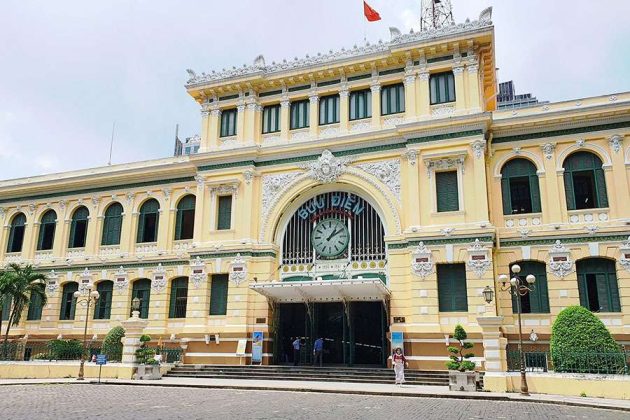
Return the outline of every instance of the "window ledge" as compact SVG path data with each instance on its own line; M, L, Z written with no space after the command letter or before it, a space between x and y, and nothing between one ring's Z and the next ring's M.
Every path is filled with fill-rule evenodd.
M431 212L431 216L436 216L447 215L451 216L456 215L464 215L466 211L462 210L458 210L456 211L450 211L436 212L438 211Z
M234 233L236 232L235 229L214 229L210 231L216 233Z

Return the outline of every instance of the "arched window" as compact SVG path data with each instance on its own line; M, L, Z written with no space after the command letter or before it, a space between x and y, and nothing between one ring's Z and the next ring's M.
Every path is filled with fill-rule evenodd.
M503 214L507 215L514 214L518 214L537 213L541 211L539 186L539 182L535 165L527 159L518 158L511 160L504 165L501 171L501 180L503 207Z
M39 294L30 294L30 300L28 305L27 320L40 320L42 315L42 311L43 307L41 297Z
M522 313L550 313L548 292L548 288L546 272L546 264L534 261L521 261L516 263L521 267L520 275L524 281L526 275L533 274L535 277L534 290L521 297L520 295ZM517 314L517 304L516 297L512 294L512 302L513 312Z
M140 318L148 319L150 298L151 281L145 278L137 280L133 283L132 294L132 300L137 297L140 301L140 308L139 310L140 314Z
M37 250L50 250L53 248L56 225L57 216L55 210L49 210L42 216L39 229L39 233L37 246Z
M72 216L69 240L68 248L81 248L85 247L88 223L89 212L87 208L83 206L77 208L74 212Z
M110 319L111 313L112 296L113 288L113 282L109 280L98 282L96 290L99 292L99 298L95 305L94 315L94 319Z
M105 212L104 219L101 245L116 245L120 244L121 231L122 227L122 218L123 208L121 204L115 202L110 205Z
M180 278L173 279L171 285L171 289L169 311L169 318L185 318L186 316L188 286L188 277L178 277Z
M154 199L149 199L140 207L139 221L137 235L137 243L153 242L157 241L157 237L159 221L159 205L158 201Z
M604 173L601 159L593 153L582 151L571 154L564 162L564 182L567 205L569 210L577 210L584 209L608 207L607 193Z
M74 297L74 292L78 291L78 283L74 282L70 282L63 285L62 295L60 315L59 320L74 320L75 316L75 307L76 301Z
M615 261L601 258L587 258L577 262L576 267L580 300L580 305L585 307L594 312L621 312L620 298L615 266Z
M187 195L180 200L177 206L175 240L193 239L194 230L195 206L196 199L194 195Z
M7 248L7 252L11 253L14 252L21 252L23 244L24 238L26 219L25 215L22 213L17 213L13 218L10 227L9 238Z

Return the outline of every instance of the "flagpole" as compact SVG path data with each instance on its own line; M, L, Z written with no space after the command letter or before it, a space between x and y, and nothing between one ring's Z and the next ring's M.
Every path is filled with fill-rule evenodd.
M109 158L108 165L111 165L112 155L113 145L115 129L116 122L115 121L113 122L112 131L110 145Z

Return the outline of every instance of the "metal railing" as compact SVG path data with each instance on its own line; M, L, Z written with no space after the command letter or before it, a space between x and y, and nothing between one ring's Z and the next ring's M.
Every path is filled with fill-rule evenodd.
M159 347L148 347L155 352L156 355L162 355L162 363L174 363L182 361L182 349L180 348L166 347L163 346Z
M554 353L553 355L548 351L524 351L526 371L531 372L544 372L553 371L557 373L611 374L624 375L630 375L630 350L625 349L618 352L591 352L587 353L571 352ZM513 372L520 370L520 360L518 351L507 351L507 358L508 371Z

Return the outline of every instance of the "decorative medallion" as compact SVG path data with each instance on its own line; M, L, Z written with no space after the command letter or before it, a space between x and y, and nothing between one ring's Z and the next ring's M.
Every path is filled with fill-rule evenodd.
M114 273L114 285L119 292L123 291L127 288L129 283L128 274L125 270L123 266L120 266L118 270Z
M374 176L386 185L396 198L400 201L400 160L398 159L372 163L367 163L356 165L357 167Z
M301 165L301 168L308 170L308 175L314 179L321 183L331 183L336 182L339 177L347 170L347 165L351 162L351 158L337 158L328 150L324 150L319 158L315 162L311 162L305 165Z
M153 272L153 279L151 283L151 288L158 292L158 293L165 289L166 285L166 271L160 262Z
M80 274L79 289L82 292L89 288L90 289L92 288L93 284L92 280L92 276L88 268L84 268L83 272Z
M614 134L616 135L612 135L609 139L609 143L612 149L615 153L617 153L621 150L622 146L623 137L618 134Z
M423 242L420 242L417 247L412 254L412 261L411 265L413 273L419 276L424 279L428 276L433 273L434 268L434 264L431 251L425 246Z
M550 259L548 264L549 268L549 271L558 277L563 278L568 274L573 271L573 262L571 259L570 251L563 245L562 245L560 240L557 240L549 252Z
M545 158L549 160L552 159L554 150L555 150L555 144L551 143L546 143L540 146Z
M468 250L469 258L467 264L470 269L475 272L475 273L480 279L486 271L490 268L492 263L490 259L490 250L486 247L476 238L475 241Z
M59 277L55 272L55 270L51 270L49 274L47 275L46 286L46 292L48 296L50 296L54 294L57 290L59 286Z
M198 255L195 259L190 262L190 267L191 271L190 278L195 288L199 288L205 281L207 277L206 270L205 271L206 265Z
M620 252L621 256L619 261L621 266L625 268L626 270L630 272L630 236L629 236L627 241L623 242L621 246L620 247Z
M238 253L234 260L232 260L230 264L229 279L234 282L238 287L242 282L246 280L247 274L247 268L245 260L242 258L240 253Z
M485 141L479 140L477 140L471 144L471 147L473 151L475 158L477 159L481 158L484 154L486 148L486 144Z

